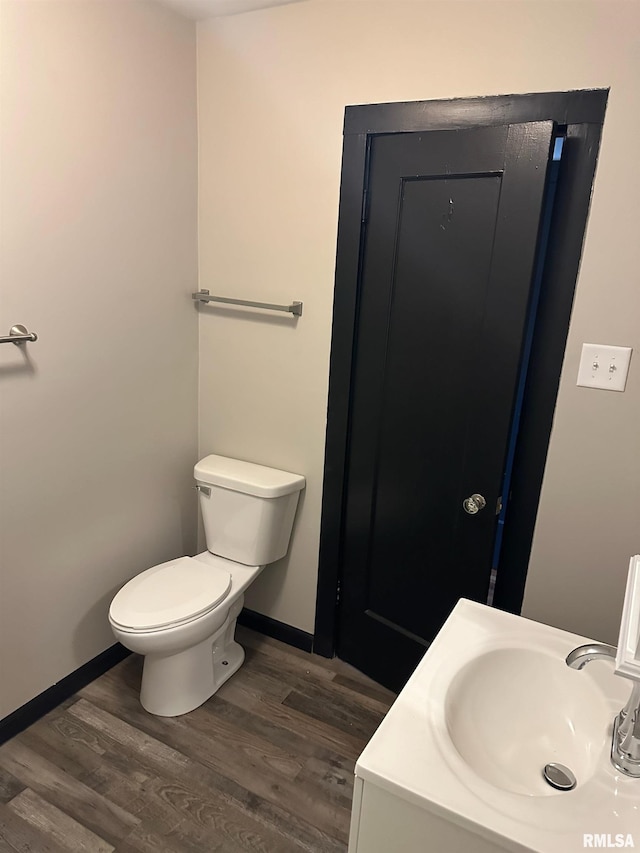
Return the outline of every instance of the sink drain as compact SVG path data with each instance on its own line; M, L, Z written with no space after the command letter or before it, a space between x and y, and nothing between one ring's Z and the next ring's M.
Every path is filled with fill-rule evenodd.
M544 777L548 784L556 789L564 791L572 790L576 787L577 781L573 772L567 767L558 763L549 763L544 767L543 772Z

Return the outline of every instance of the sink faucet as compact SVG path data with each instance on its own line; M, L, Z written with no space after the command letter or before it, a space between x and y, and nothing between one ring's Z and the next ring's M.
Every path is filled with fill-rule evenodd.
M617 716L614 722L613 736L611 751L611 760L614 767L626 775L636 778L640 778L640 681L632 680L633 686L629 700ZM566 658L566 662L569 667L580 670L588 663L594 660L610 658L616 660L617 648L609 645L593 643L581 646L573 650Z

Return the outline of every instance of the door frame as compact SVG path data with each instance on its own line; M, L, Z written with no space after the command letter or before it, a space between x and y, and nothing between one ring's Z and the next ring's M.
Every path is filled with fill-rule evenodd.
M348 106L345 110L343 154L340 193L332 334L316 611L313 651L332 658L337 648L338 605L342 567L342 549L354 341L356 329L364 228L363 223L370 138L375 134L459 129L551 120L567 129L562 168L556 193L553 226L547 251L543 287L538 309L512 475L508 520L505 525L499 565L509 565L509 572L498 572L493 606L520 614L538 506L583 243L609 89Z

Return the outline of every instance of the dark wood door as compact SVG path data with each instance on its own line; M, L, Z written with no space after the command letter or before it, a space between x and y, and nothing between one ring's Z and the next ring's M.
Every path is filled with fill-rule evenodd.
M338 654L393 690L401 687L460 597L486 601L496 527L496 506L500 496L553 130L551 121L493 127L373 136L370 147L353 369L343 541L343 569L340 591ZM473 494L481 494L487 505L473 515L464 510L463 502Z

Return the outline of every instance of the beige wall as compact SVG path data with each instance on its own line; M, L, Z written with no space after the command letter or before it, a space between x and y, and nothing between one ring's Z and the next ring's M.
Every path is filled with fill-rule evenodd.
M198 27L199 143L200 173L199 242L200 286L229 295L273 301L304 300L304 316L297 322L212 310L200 316L200 451L226 453L305 473L308 483L290 558L264 572L247 595L248 606L307 631L313 631L343 110L349 104L612 86L605 132L526 593L524 615L607 640L615 640L629 555L640 548L639 513L640 331L639 248L636 205L640 192L636 147L640 129L640 54L637 49L640 4L633 2L374 2L310 0L304 3L201 23ZM581 341L635 346L636 352L625 395L574 387Z
M191 468L196 455L197 367L197 315L189 296L196 283L196 197L197 191L195 25L154 5L142 3L1 0L1 270L0 335L19 322L38 332L39 340L22 352L10 345L0 346L0 560L0 718L114 643L107 620L108 605L116 589L133 574L164 559L194 551L197 510L191 487Z

